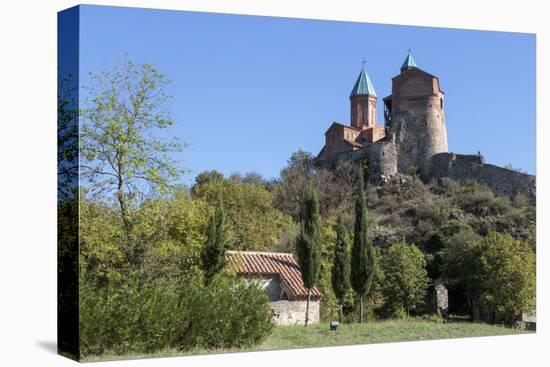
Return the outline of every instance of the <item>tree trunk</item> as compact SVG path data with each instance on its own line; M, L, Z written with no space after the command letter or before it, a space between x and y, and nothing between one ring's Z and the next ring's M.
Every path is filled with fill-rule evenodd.
M360 299L360 314L359 323L363 323L363 297L361 294Z
M121 212L121 216L123 223L125 231L127 237L129 237L130 229L130 222L127 204L126 201L126 197L122 188L121 182L120 184L119 182L119 187L117 193L117 198L120 208Z
M480 309L478 304L476 303L478 302L473 302L472 307L473 322L479 322L481 319Z
M306 309L305 326L309 325L308 324L309 318L309 311L310 299L311 289L308 289L307 300L306 305Z

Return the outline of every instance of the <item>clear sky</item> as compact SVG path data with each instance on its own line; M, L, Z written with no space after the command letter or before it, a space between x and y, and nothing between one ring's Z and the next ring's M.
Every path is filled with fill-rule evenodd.
M418 67L439 77L442 88L446 94L446 115L449 150L458 153L483 153L487 162L502 165L509 164L535 174L535 35L525 34L313 20L93 6L83 6L81 10L80 57L81 84L86 86L88 73L111 67L127 53L133 61L153 63L172 81L168 93L173 96L172 111L177 124L168 131L189 145L178 158L192 172L183 181L190 184L195 175L204 170L216 169L226 174L255 171L268 178L278 176L292 152L301 148L316 155L324 144L324 133L333 121L349 123L349 94L360 71L362 58L366 58L366 68L378 95L378 124L383 122L382 98L391 94L391 78L397 75L410 47Z

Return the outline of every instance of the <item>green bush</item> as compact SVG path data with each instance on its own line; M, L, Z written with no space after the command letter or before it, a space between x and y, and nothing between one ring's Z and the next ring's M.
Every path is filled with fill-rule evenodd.
M209 286L205 288L201 277L196 277L187 284L168 283L151 285L132 278L101 288L94 288L89 284L84 283L81 288L80 299L81 350L83 355L97 355L107 352L120 355L128 353L151 353L167 347L173 347L183 350L209 348L227 348L251 345L258 342L270 333L272 328L272 315L265 292L254 283L248 283L226 276L217 276Z
M204 288L201 283L195 283L187 289L182 301L183 308L185 312L185 320L181 332L176 341L176 347L183 349L198 348L226 348L248 346L257 343L270 333L273 327L272 312L269 306L267 295L263 289L253 282L249 282L226 276L216 276L208 287Z
M106 352L117 354L124 354L130 352L148 353L168 346L178 333L183 321L184 311L179 303L179 299L182 294L182 290L167 284L148 287L138 280L129 278L103 288L93 288L90 284L82 283L80 293L80 327L81 351L83 355L97 355Z
M500 197L495 197L491 189L487 187L474 182L470 182L462 187L460 194L455 196L456 203L465 211L481 217L492 215L502 214L510 209L510 200Z

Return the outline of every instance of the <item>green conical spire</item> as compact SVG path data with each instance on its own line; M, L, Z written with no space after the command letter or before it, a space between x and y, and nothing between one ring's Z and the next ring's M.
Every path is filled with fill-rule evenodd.
M358 95L368 95L372 96L377 97L374 87L363 65L362 69L351 93L350 97Z
M402 66L401 65L401 70L414 67L417 68L419 68L418 67L413 57L410 48L407 56Z

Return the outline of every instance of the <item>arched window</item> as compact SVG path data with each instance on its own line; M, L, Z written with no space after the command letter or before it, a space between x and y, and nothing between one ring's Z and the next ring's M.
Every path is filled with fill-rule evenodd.
M443 98L440 98L440 109L443 109Z

